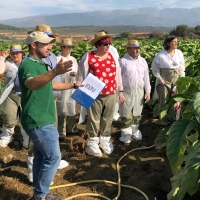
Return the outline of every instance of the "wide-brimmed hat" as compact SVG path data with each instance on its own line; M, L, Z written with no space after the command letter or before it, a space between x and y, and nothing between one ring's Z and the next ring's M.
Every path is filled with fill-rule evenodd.
M60 40L62 41L56 44L59 46L67 46L72 47L77 46L72 43L72 39L70 38L64 38Z
M94 37L90 42L91 45L94 46L96 42L104 38L108 38L106 37L110 38L113 37L113 34L106 34L106 33L102 31L97 33L96 33Z
M27 36L26 40L25 40L27 45L30 45L31 43L38 42L45 44L47 44L51 42L55 42L57 40L54 38L50 37L46 34L43 32L37 31L35 31L33 32Z
M22 46L18 44L14 44L10 46L10 53L23 52L25 51L22 50Z
M58 36L58 34L54 34L52 31L50 26L45 24L40 24L38 25L37 25L34 31L28 31L28 35L29 34L35 31L38 31L46 33L48 35L53 37Z
M134 39L130 40L129 40L126 45L123 45L124 48L137 47L141 47L141 46L137 40L132 40Z

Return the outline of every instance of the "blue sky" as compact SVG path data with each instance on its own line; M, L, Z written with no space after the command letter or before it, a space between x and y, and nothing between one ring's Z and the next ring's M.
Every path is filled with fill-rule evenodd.
M153 7L157 8L161 10L165 8L186 8L190 9L191 8L200 7L200 1L198 0L158 0L108 0L104 1L100 0L47 0L49 1L41 0L15 0L17 1L10 0L1 1L0 12L0 20L18 18L37 15L50 14L70 13L85 12L98 10L101 11L105 11L119 9L129 10L129 9L149 7Z

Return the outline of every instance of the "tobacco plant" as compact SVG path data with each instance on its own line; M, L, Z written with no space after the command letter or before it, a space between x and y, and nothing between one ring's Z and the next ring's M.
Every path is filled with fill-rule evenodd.
M155 144L158 147L166 147L167 157L169 161L173 175L171 179L171 183L172 189L167 196L168 200L182 200L186 193L192 195L199 191L200 185L200 123L200 77L193 78L189 77L183 77L178 80L177 85L178 94L167 101L164 109L161 115L164 116L169 108L176 102L180 102L182 106L181 111L181 115L180 119L176 120L172 125L165 128L160 131L156 139Z

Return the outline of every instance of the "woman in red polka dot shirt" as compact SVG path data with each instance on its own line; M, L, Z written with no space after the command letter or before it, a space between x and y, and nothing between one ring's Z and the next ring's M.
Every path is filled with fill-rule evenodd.
M112 35L104 32L98 32L90 42L90 44L96 47L96 49L88 52L83 56L79 64L78 74L79 78L84 79L88 73L91 73L107 85L105 87L101 93L92 105L87 111L88 118L86 128L90 136L86 142L86 153L90 155L101 157L102 153L101 148L105 154L111 154L114 149L112 142L110 140L111 128L114 111L115 104L116 100L116 95L118 95L119 103L123 103L125 100L123 93L123 89L121 75L121 71L119 66L118 59L109 50L112 41L111 40Z

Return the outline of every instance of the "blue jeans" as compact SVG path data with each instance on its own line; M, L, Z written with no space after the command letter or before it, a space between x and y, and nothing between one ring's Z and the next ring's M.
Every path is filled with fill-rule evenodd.
M50 192L49 188L52 181L55 175L61 159L60 149L59 142L59 135L57 130L53 123L40 128L36 127L35 129L31 130L25 130L27 134L32 139L33 143L33 151L34 155L33 166L33 186L34 194L38 196L39 197L44 197Z

